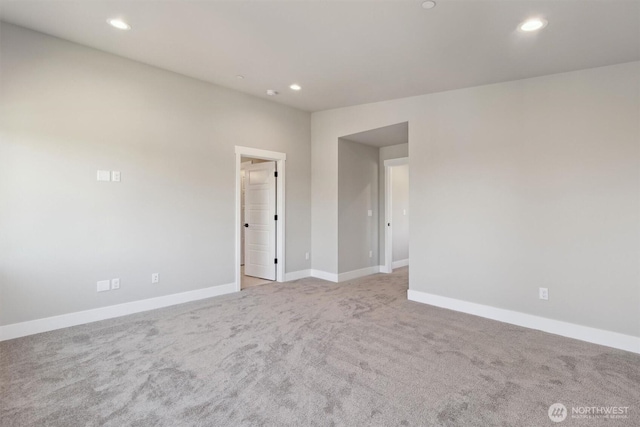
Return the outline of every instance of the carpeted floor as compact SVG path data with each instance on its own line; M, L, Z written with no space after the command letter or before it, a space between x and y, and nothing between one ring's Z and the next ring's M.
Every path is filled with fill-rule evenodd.
M407 268L388 275L377 275L340 284L311 279L263 285L235 294L0 343L0 426L224 426L247 425L284 426L330 425L429 426L576 426L640 426L640 356L629 353L407 301ZM546 411L556 401L571 406L629 406L628 419L568 419L558 424L551 423Z

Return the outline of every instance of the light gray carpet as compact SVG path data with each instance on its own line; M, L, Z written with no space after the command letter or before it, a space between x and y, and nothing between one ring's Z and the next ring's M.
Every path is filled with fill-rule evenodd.
M600 426L640 426L640 356L407 301L407 268L390 275L377 275L338 285L314 279L260 286L235 294L0 343L0 425L5 426L232 426L236 425L303 426L309 425L460 426ZM557 401L567 406L630 406L628 420L578 420L570 418L556 425L546 415L549 406Z

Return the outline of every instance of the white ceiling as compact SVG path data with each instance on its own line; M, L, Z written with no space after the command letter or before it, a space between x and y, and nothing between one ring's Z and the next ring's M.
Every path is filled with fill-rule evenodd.
M91 0L41 1L0 1L0 16L3 20L139 61L265 98L266 89L277 89L281 95L269 99L309 111L314 111L619 63L640 60L640 2L611 0L474 0L439 0L436 9L421 9L421 1L312 1L229 1L149 0L109 1ZM517 25L530 16L544 16L549 25L537 34L518 32ZM122 17L133 27L131 31L122 32L109 27L105 21L111 17ZM287 88L293 81L302 84L303 91L293 92ZM244 80L236 79L237 73L246 76Z
M382 147L408 143L408 122L396 124L345 136L341 138L351 141L376 147Z

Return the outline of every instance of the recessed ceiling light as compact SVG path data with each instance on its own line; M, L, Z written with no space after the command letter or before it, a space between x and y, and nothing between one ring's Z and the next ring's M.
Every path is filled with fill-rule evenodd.
M424 1L422 4L422 8L427 9L431 9L435 7L436 6L436 2L431 0L427 0L429 1Z
M539 18L533 18L525 21L519 26L520 30L526 32L530 32L538 30L544 28L547 24L548 23L545 19Z
M236 78L240 80L243 80L245 77L242 75L236 75Z
M297 84L292 84L291 86L290 84L290 89L295 90L293 91L297 91L301 90L301 86Z
M113 27L122 30L130 30L131 26L122 20L120 19L108 19L107 22Z
M266 91L267 95L270 96L274 96L278 95L278 92L274 90L270 89Z

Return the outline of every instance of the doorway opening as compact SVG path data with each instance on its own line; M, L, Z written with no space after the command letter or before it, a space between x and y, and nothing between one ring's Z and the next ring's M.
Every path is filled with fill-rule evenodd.
M385 162L389 159L409 158L409 122L403 122L339 137L338 144L338 282L381 272L392 272L393 261L389 261L389 268L387 268L387 250L390 245L386 243L387 222L388 205L385 191L386 173ZM406 220L408 231L408 176L406 180L406 198L401 216L396 215L396 220ZM408 255L404 254L404 263L408 266ZM408 232L405 241L408 252Z
M285 199L284 195L286 154L264 150L236 146L236 256L235 283L236 291L250 287L275 281L284 282L284 259Z
M384 264L381 268L381 272L390 273L396 268L404 267L409 265L409 219L408 215L409 193L409 158L403 158L384 160L385 176L385 249Z

